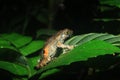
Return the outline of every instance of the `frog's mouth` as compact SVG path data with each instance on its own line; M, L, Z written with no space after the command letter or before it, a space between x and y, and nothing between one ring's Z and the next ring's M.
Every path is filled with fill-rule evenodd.
M68 38L72 37L72 34L74 33L72 33L68 35Z

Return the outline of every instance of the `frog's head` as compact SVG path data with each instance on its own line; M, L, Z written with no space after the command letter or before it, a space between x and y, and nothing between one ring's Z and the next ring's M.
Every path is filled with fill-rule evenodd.
M65 29L61 31L61 35L62 33L61 38L64 39L65 39L69 37L73 34L73 31L69 29Z
M69 29L64 29L62 32L62 37L68 38L69 37L73 34L73 31Z

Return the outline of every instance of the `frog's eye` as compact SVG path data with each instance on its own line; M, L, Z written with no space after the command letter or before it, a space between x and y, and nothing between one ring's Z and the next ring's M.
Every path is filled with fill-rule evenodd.
M69 35L69 31L65 31L64 33L65 35Z
M73 32L71 31L67 31L66 34L68 35L72 35Z
M71 34L70 30L69 32L68 30L67 35Z

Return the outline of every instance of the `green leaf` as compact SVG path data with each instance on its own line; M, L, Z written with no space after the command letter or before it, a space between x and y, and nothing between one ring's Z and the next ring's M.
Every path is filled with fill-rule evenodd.
M8 41L14 45L14 46L18 48L23 46L31 42L32 38L30 37L24 36L16 33L13 33L9 34L4 34L0 35L2 38Z
M26 46L23 47L19 49L21 53L25 56L26 56L42 48L44 44L44 42L42 41L32 41L31 43Z
M118 35L119 36L106 33L87 33L89 34L84 34L76 36L73 37L66 41L65 44L74 45L80 45L89 41L94 40L102 40L112 44L115 45L117 44L117 46L120 46L120 36Z
M0 61L0 68L8 71L14 74L19 75L27 75L28 73L26 69L26 68L23 67L19 65L13 63L2 61Z
M45 72L41 75L39 79L42 79L52 74L54 74L60 71L59 69L53 69L49 70Z
M19 52L15 50L8 48L0 48L0 60L3 61L11 62L20 64L24 66L27 66L28 64L27 59L26 61L26 57L25 57Z
M51 62L46 66L42 68L37 72L40 73L46 70L60 66L67 65L68 65L74 62L79 61L85 61L89 59L90 58L96 57L102 55L108 54L112 54L116 52L119 52L120 54L120 50L119 48L114 46L111 44L107 43L103 41L97 40L92 40L94 41L90 41L81 45L82 46L77 46L76 48L69 52L60 56L56 59Z
M116 8L112 6L100 5L100 7L99 7L101 12L107 11L111 11L115 9ZM113 20L111 19L105 19L102 21L111 21L112 20L113 22L114 18ZM98 19L97 21L99 21Z
M12 61L16 61L16 60L21 54L15 50L8 48L0 48L0 60L10 61L14 62Z
M0 38L0 45L11 45L10 42L2 38Z
M89 34L85 34L72 37L72 38L65 42L65 44L74 45L75 45L85 37L91 35L95 33L91 33ZM87 41L86 40L86 42L87 42Z
M74 45L80 45L84 43L94 39L101 36L104 36L105 34L91 33L87 34L80 35L73 37L67 41L66 40L65 44Z
M108 5L113 6L115 6L120 8L120 1L118 0L100 0L100 4Z
M38 64L38 60L40 59L40 56L33 56L35 57L27 58L28 60L29 66L31 69L31 73L32 71L31 75L35 74L37 71L34 69L37 64Z
M17 65L18 65L25 68L26 69L28 73L26 74L29 76L31 76L31 72L32 73L30 69L30 65L28 63L27 58L23 56L18 52L12 49L6 48L1 48L0 51L0 61L2 61L6 62L5 65L1 65L4 66L6 66L8 61L8 64L9 62L8 67L10 64ZM7 66L6 69L7 71ZM16 72L15 74L17 74ZM19 72L18 74L20 74ZM19 70L19 67L18 68ZM9 70L9 69L8 68L8 70ZM22 74L22 73L21 72L21 74Z
M2 49L6 49L4 48L13 50L17 51L17 49L10 45L2 44L0 44L0 50ZM0 51L0 52L1 52L2 51Z
M0 38L0 50L4 48L6 48L11 49L17 51L17 49L12 46L10 42L2 38Z

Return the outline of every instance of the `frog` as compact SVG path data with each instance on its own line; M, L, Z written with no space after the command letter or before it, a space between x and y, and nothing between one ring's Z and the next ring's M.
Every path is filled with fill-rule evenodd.
M64 43L66 39L70 37L73 33L73 30L71 30L67 28L59 31L54 35L47 40L43 48L41 55L41 59L39 60L37 65L36 66L37 69L39 69L43 67L44 66L45 66L50 62L56 58L55 56L57 53L57 49L59 48L71 50L75 47L72 45L65 45Z

